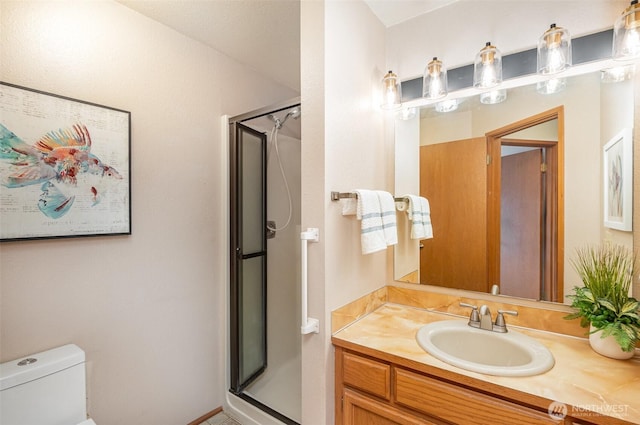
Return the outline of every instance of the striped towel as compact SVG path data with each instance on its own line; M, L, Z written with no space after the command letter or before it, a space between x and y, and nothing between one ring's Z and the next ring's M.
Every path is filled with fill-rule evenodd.
M397 228L396 211L394 198L389 192L383 191L376 191L380 203L384 235L386 244L388 246L394 245L398 243Z
M428 201L425 197L420 197L421 208L422 214L422 220L424 228L424 239L428 239L433 238L433 231L431 221L430 210L430 206Z
M361 222L361 238L362 254L365 255L386 249L387 245L383 229L383 224L381 207L378 196L376 191L368 190L356 190L357 196L357 207L356 216Z
M425 198L414 195L404 195L404 198L408 199L408 206L407 211L408 217L411 222L411 239L428 239L433 238L433 231L431 221L429 201Z
M403 195L408 201L407 215L411 223L411 239L423 239L425 235L425 228L423 224L422 217L422 203L419 196L414 195Z

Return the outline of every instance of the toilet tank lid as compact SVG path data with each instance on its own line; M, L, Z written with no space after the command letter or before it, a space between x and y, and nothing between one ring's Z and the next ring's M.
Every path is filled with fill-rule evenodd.
M8 389L34 380L68 368L85 362L85 355L84 351L74 344L69 344L52 349L0 364L0 391ZM35 362L27 360L29 359L38 359ZM27 363L21 366L20 362Z

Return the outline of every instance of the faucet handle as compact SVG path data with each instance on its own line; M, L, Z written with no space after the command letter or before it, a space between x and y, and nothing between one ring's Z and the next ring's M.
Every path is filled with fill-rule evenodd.
M462 307L471 308L472 310L469 319L469 325L474 326L471 324L479 324L480 320L478 312L478 308L477 306L466 303L461 302L458 304Z
M506 314L515 316L519 316L517 311L502 310L498 310L498 312L494 325L494 330L498 332L507 332L506 321L505 323L504 314Z

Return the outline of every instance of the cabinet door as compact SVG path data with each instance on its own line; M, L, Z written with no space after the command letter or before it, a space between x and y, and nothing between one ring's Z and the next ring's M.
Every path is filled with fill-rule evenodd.
M343 394L343 401L344 405L343 412L343 425L437 425L437 424L400 411L391 407L384 403L376 401L346 388Z
M391 366L387 364L359 356L348 353L344 353L343 358L343 376L344 384L382 398L386 400L390 400L391 394Z

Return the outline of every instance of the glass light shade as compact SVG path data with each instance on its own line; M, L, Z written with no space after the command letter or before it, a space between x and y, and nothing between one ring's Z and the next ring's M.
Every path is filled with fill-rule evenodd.
M489 42L487 42L485 47L477 54L474 63L474 74L473 85L477 88L490 88L496 86L502 82L502 67L501 54L499 50Z
M507 99L507 89L502 89L500 90L496 90L485 92L480 95L480 102L483 104L497 104L502 102Z
M435 110L442 113L451 112L457 110L459 106L459 101L456 99L451 99L449 100L445 100L440 102L435 105Z
M423 77L423 97L430 99L437 99L447 96L447 72L441 61L434 57L433 60L428 63L425 69Z
M411 108L403 108L399 114L399 118L403 120L410 120L416 117L417 113L417 108L413 107L409 107Z
M571 41L569 32L565 29L552 24L548 30L540 37L537 49L537 72L540 74L555 74L563 71L572 64Z
M401 87L398 81L397 76L391 70L383 77L383 102L381 106L384 109L397 109L401 107Z
M608 69L601 71L601 81L604 83L612 83L621 82L633 78L635 71L635 67L632 63L632 65L622 66L617 67Z
M637 0L633 0L629 6L624 10L621 16L619 16L614 25L613 44L613 50L612 55L613 59L622 60L631 59L640 57L640 5Z
M557 93L563 90L566 86L566 78L554 78L549 80L538 82L536 86L536 91L541 94L550 94Z

